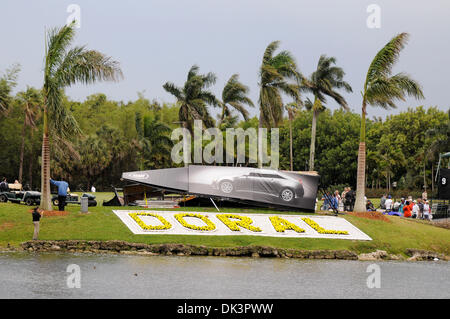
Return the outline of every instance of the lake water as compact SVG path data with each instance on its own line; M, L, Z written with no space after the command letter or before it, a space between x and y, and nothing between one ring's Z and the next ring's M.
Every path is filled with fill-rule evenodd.
M76 254L54 253L0 253L0 298L275 298L450 298L450 264L446 262L399 262L393 261L375 262L380 268L380 288L368 288L367 279L372 273L366 270L373 262L330 260L307 260L221 257L147 256ZM81 288L68 288L67 279L69 275L66 268L71 264L79 265L81 272Z

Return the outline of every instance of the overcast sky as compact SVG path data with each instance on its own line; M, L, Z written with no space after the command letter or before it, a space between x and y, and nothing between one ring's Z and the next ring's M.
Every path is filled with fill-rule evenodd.
M87 86L76 86L66 91L72 99L81 100L91 94L102 92L112 99L126 102L137 98L137 92L143 92L147 98L165 102L175 101L161 86L168 80L180 86L184 83L189 67L198 63L201 72L215 72L219 79L212 90L219 96L224 84L233 73L239 73L241 81L251 88L250 96L256 104L258 97L258 71L264 50L271 41L281 40L281 49L289 50L295 57L302 73L308 75L315 70L319 56L324 54L336 57L338 65L346 71L345 79L353 86L353 93L344 95L351 109L360 113L362 87L367 69L376 52L395 35L401 32L410 32L410 40L393 72L406 72L421 83L426 99L422 101L410 100L398 103L398 112L417 105L436 106L443 110L449 109L450 84L444 80L450 72L448 60L450 49L450 0L421 1L379 0L330 0L312 1L290 0L198 0L118 1L106 0L86 1L38 0L0 0L0 29L1 35L0 72L15 62L22 65L17 90L23 90L28 85L41 87L43 76L44 33L46 28L63 25L70 14L66 11L69 4L77 4L81 9L81 28L77 30L76 44L104 52L120 62L125 76L124 80L118 83L104 83ZM369 15L367 6L376 3L381 9L381 28L368 28L366 22ZM384 116L386 111L370 107L369 116ZM330 99L327 106L335 110L336 104Z

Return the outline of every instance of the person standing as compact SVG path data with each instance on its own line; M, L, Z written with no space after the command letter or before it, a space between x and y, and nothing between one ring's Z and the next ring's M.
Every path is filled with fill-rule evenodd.
M340 195L337 193L339 192L335 191L338 192L333 195L331 197L330 207L333 211L338 210L338 206L339 204L338 197L336 197Z
M402 214L403 216L405 204L405 199L403 198L401 198L401 202L400 203L398 212Z
M57 181L50 179L50 183L58 187L58 207L59 211L64 211L64 207L66 206L66 200L68 188L68 183L64 181Z
M335 197L337 200L337 207L338 211L343 211L344 207L343 209L343 202L338 190L336 190L335 193Z
M329 210L331 204L330 199L331 201L331 195L329 191L326 191L325 195L322 197L323 203L323 210L325 211Z
M9 183L8 185L7 180L5 176L4 178L3 176L2 181L0 184L0 192L8 192L9 190Z
M353 211L354 209L354 207L356 199L356 194L354 190L352 190L349 186L349 192L348 192L350 195L350 211ZM366 200L366 197L365 198Z
M343 208L345 212L346 209L346 205L347 207L346 200L346 194L348 190L347 186L346 188L345 186L344 189L341 195L341 199L343 203Z
M37 207L33 209L32 215L32 219L34 226L33 240L38 240L39 228L39 226L41 215L39 211L38 212L39 208Z
M96 189L93 184L91 187L91 192L94 193L96 192Z
M385 207L386 211L390 211L392 209L392 205L393 203L391 195L388 195L387 199L385 201Z
M429 203L430 202L426 201L424 203L423 213L424 215L424 219L429 220L430 208Z
M413 203L412 214L412 218L416 218L417 219L419 215L419 207L416 200L414 200Z
M427 193L426 188L422 194L422 199L425 203L427 200Z
M386 204L385 206L386 200L386 194L383 194L380 200L380 208L382 209L386 209Z
M347 193L345 195L345 199L346 205L345 210L348 211L353 211L353 207L355 199L355 197L352 189L350 188L352 187L348 187L347 189Z
M421 198L418 198L417 200L419 212L418 210L418 217L416 218L420 219L423 219L423 212L424 204Z
M411 206L409 201L406 201L405 205L403 207L403 213L404 217L407 217L408 218L412 216L412 211Z

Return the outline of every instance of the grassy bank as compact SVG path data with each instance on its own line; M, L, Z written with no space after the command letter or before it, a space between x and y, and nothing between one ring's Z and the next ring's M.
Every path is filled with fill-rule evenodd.
M450 255L450 230L432 226L425 222L420 222L392 216L388 216L389 222L348 215L343 217L370 236L374 240L365 241L306 238L283 238L248 236L155 235L134 235L119 219L112 211L113 207L105 207L99 206L90 208L91 214L79 214L80 207L76 205L68 205L67 210L71 213L66 216L44 217L41 221L41 229L39 238L43 240L67 240L71 239L86 240L119 240L151 244L164 243L177 243L208 246L213 247L226 247L256 245L300 249L330 249L334 250L347 249L357 253L370 252L377 249L381 249L393 254L403 254L407 248L411 248L429 250ZM32 239L33 227L28 206L7 203L0 205L0 248L8 245L17 246L22 242ZM267 213L273 214L278 212L261 209L226 209L225 212L242 213ZM216 211L212 208L182 208L178 210L195 211ZM300 214L297 212L283 212L283 214ZM136 209L129 207L125 209Z

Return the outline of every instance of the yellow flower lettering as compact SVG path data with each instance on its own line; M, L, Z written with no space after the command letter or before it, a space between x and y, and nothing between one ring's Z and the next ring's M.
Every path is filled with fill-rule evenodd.
M344 235L348 235L348 232L346 231L332 230L328 230L323 228L316 223L316 222L309 218L302 218L303 222L304 221L315 230L319 233L322 234L333 234Z
M174 216L181 225L185 227L190 229L204 231L208 231L215 230L215 226L209 219L209 218L203 215L191 213L184 213L180 214L175 214ZM185 221L184 217L193 217L201 219L206 225L207 226L198 226L190 224Z
M286 230L293 230L296 232L301 233L305 232L305 230L290 222L280 217L276 216L271 216L269 218L274 228L277 232L283 232Z
M249 217L236 215L234 214L220 214L215 216L224 223L230 230L235 231L240 231L240 227L242 227L254 232L261 232L261 228L250 225L254 222ZM237 221L235 220L233 221L229 219L237 219Z

